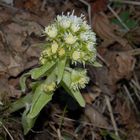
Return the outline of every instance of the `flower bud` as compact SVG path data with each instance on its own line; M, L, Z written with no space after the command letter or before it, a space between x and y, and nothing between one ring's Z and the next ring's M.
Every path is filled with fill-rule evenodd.
M76 60L80 59L80 52L78 51L74 51L72 55L72 58L74 61L78 61Z
M45 33L51 38L55 38L57 35L57 28L53 25L51 26L49 26L45 28Z
M56 87L56 83L55 82L51 82L53 83L45 84L43 86L43 90L46 92L53 92L54 91Z
M51 47L52 53L55 54L56 53L58 49L58 45L57 42L53 42L52 46Z
M65 37L65 41L67 44L71 44L71 45L75 43L77 39L77 37L72 35L70 32L68 35L67 33Z
M70 20L66 19L60 21L60 26L65 29L69 28L71 23Z
M71 29L75 34L75 32L79 31L80 27L78 24L73 23L71 27Z
M58 52L58 54L60 57L64 55L65 53L65 52L64 48L60 48Z

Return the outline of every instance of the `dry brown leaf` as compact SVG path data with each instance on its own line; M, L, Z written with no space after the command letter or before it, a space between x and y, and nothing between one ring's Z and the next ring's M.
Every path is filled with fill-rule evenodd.
M123 52L111 50L107 50L105 51L107 52L103 53L103 57L108 64L109 65L108 67L104 66L100 68L95 69L90 67L89 69L91 80L94 79L98 83L100 88L104 93L109 94L115 93L116 89L117 91L118 86L117 84L120 80L125 79L129 80L131 77L132 73L134 69L135 63L135 58L128 53L124 51ZM94 77L95 75L95 79Z
M115 42L117 42L128 49L132 48L128 45L128 41L127 41L121 37L116 35L114 32L114 28L115 29L113 25L110 22L107 16L103 13L97 13L99 14L95 14L93 17L93 28L94 30L100 38L104 40L104 41L101 46L103 47L107 47Z
M0 76L0 100L3 104L8 102L9 97L10 93L9 85L8 84L8 80L6 76Z
M89 93L84 93L86 94L82 94L86 102L86 103L91 104L92 104L99 95L97 92L97 94Z
M42 2L39 0L22 0L18 1L20 0L15 0L15 3L16 7L23 8L31 11L35 13L37 13L39 10Z
M128 139L126 140L140 140L140 125L138 123L137 126L132 129L131 128L128 132L128 136L127 137Z
M22 94L21 91L22 90L18 90L13 86L9 85L10 94L9 97L12 98L16 98L16 99L20 98Z
M117 115L118 113L117 122L119 124L124 125L125 129L126 132L127 130L127 139L130 140L139 140L140 138L140 124L139 124L137 119L136 116L136 115L132 108L130 102L125 98L127 97L122 97L124 96L120 97L115 100L116 104L115 109L114 107L114 111Z
M95 109L91 106L86 106L85 111L85 116L87 117L88 121L92 123L94 125L98 127L103 127L108 128L109 126L109 125L105 117Z
M131 122L134 118L132 120L132 115L131 117L132 113L132 110L130 105L128 101L127 103L127 100L123 100L119 98L117 98L116 101L116 105L114 111L121 116L118 117L118 123L121 124L128 124L130 120Z
M118 81L122 79L126 79L131 77L131 73L132 73L134 67L135 61L134 56L133 58L130 54L123 52L122 53L112 52L113 53L108 53L107 60L108 61L110 65L108 74L109 78L108 78L110 85L115 85Z
M24 62L20 56L17 55L13 57L11 55L10 60L10 64L7 66L9 75L12 76L16 77L17 75L21 73L24 68L23 65L24 67L23 63L24 65L23 61Z
M88 69L91 80L91 81L95 82L96 80L96 83L100 86L98 87L102 90L100 91L107 94L114 93L110 87L109 88L108 79L108 75L109 77L108 72L108 68L104 66L100 68L94 68L90 66L89 67Z
M130 42L135 44L138 45L140 44L140 27L135 28L137 29L131 30L129 30L131 31L126 34L126 37L129 41Z
M4 11L2 12L0 12L0 23L1 25L5 23L12 18L12 16L9 11L8 11L4 9L1 10L0 8L1 11Z
M94 86L93 85L92 90L87 90L90 92L84 93L82 94L86 102L86 103L91 104L95 101L96 98L100 96L101 90L98 88L100 87Z
M108 8L107 7L108 0L93 0L95 1L91 2L91 5L93 14L96 13L100 13L98 12L104 11Z

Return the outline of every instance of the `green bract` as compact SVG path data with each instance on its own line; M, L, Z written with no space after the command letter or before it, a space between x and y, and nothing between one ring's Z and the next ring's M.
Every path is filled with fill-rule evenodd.
M22 91L26 92L26 78L30 77L35 80L31 85L32 90L29 97L29 95L19 100L26 105L21 104L18 100L17 105L19 105L18 109L23 107L27 107L22 117L22 121L24 129L24 133L27 134L30 129L32 128L39 113L42 109L52 98L53 94L57 87L62 86L67 92L72 97L78 102L80 106L85 107L85 101L80 93L80 89L85 88L86 84L88 84L89 80L87 76L87 70L80 68L71 68L71 65L76 66L77 63L82 63L85 67L85 64L94 64L98 65L95 60L96 58L96 38L95 34L85 20L84 16L78 17L73 14L68 13L67 15L60 15L55 19L54 23L46 27L44 33L46 36L46 42L39 58L40 62L40 66L37 68L31 70L27 73L22 76L20 80L21 88L22 86ZM13 107L15 107L15 102ZM11 110L16 110L15 108Z

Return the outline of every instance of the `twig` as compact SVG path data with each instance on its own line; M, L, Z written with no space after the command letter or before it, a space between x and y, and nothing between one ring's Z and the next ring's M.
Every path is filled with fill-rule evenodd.
M72 133L69 131L65 129L62 130L63 133L67 133L67 134L72 136L73 137L72 140L74 137L75 140L79 140L76 135L73 134L75 133Z
M140 85L137 83L132 79L131 81L140 92Z
M14 140L13 136L12 136L8 130L2 122L0 120L0 124L9 136L11 140Z
M127 4L138 5L140 5L140 2L136 1L123 0L110 0L110 2L114 2Z
M135 81L139 86L140 87L139 81L135 71L133 71L133 77Z
M57 138L57 136L50 132L48 132L50 131L46 129L42 131L36 131L32 129L31 128L31 132L35 133L36 134L41 134L46 132L52 136L52 137Z
M136 95L139 101L140 101L140 96L138 92L137 87L131 82L130 81L130 86L133 88L134 92Z
M129 28L127 26L118 15L112 8L110 5L107 5L108 8L114 15L122 25L128 32L129 30Z
M45 6L47 2L47 0L43 0L41 7L41 11L45 11Z
M57 129L58 140L62 140L60 129Z
M97 52L97 57L108 67L109 67L109 63L98 53Z
M4 3L0 2L0 6L2 6L11 10L13 11L11 12L18 12L16 11L20 12L18 11L24 11L22 10L17 8L10 5L8 5Z
M63 111L61 122L59 126L59 129L61 129L61 127L64 121L64 117L66 112L67 106L68 105L66 105Z
M140 55L140 48L136 48L138 49L133 49L125 52L125 53L129 53L131 55L135 55L133 56L138 55Z
M91 131L92 140L95 140L95 136L96 138L95 132L91 130ZM89 128L91 129L91 127Z
M104 129L113 130L113 128L109 127L105 127L98 125L97 125L90 123L82 121L78 121L65 117L64 116L64 120L70 121L73 122L77 122L81 124L95 127ZM55 114L53 115L60 118L61 116L57 114Z
M112 109L110 101L108 96L106 94L105 97L106 102L110 115L113 127L114 127L115 133L118 138L119 136L118 129L114 118Z
M132 98L130 93L128 89L124 84L123 87L128 96L128 97L130 100L137 114L138 114L139 111L138 110L134 102L133 98Z
M91 5L87 2L84 0L78 0L81 2L85 4L88 8L88 12L89 20L89 24L92 25L91 12Z

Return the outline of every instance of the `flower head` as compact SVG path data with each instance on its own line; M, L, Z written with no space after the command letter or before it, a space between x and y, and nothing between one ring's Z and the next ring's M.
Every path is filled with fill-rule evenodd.
M96 47L95 49L96 41L96 37L95 33L91 30L91 28L87 23L85 19L84 15L82 15L79 17L73 14L75 13L73 12L70 14L68 11L67 15L61 14L63 15L58 15L56 19L53 24L45 28L45 33L47 34L48 38L47 37L48 44L46 49L41 53L42 55L40 59L41 63L42 64L46 63L46 62L51 60L53 61L57 61L57 59L59 59L63 56L67 57L70 61L67 62L71 62L74 64L81 63L85 65L88 61L88 63L95 61L96 55Z
M71 30L75 33L75 32L79 31L80 27L80 25L78 24L73 23L71 26Z
M79 60L80 58L80 52L78 51L74 51L72 55L72 59L75 61Z
M86 30L90 30L91 28L87 23L86 21L83 21L82 26L83 29Z
M71 23L69 19L65 18L65 19L60 21L60 26L65 29L69 28Z
M71 33L67 34L65 36L65 41L66 43L71 45L75 43L77 39L77 37L72 35Z
M92 42L88 42L86 45L86 47L89 51L93 51L94 52L96 50L93 43Z
M58 30L57 29L55 26L56 25L51 25L45 28L45 33L51 38L55 38L57 35Z
M80 88L85 88L86 84L88 84L89 80L89 77L87 77L86 72L87 74L86 70L83 70L79 69L77 70L73 70L71 75L71 79L72 83L71 81L71 86L74 90L78 90L79 88L82 89Z

